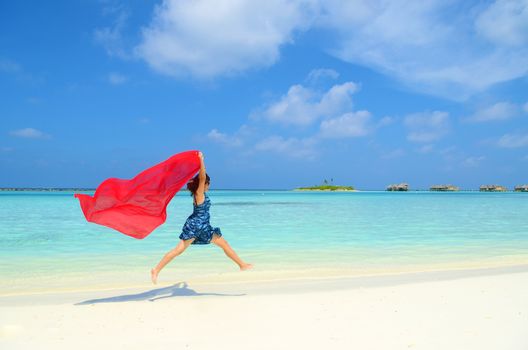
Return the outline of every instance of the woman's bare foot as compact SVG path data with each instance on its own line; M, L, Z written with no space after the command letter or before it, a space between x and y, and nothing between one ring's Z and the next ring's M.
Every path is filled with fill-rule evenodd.
M246 263L240 266L240 268L241 271L244 271L252 268L254 266L251 264L246 264Z
M154 268L152 269L151 270L151 279L153 283L153 284L157 284L157 281L158 273Z

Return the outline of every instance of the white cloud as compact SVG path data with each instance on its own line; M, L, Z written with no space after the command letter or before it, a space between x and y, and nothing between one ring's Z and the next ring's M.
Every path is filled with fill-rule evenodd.
M108 80L111 84L115 85L119 85L124 83L128 80L127 77L119 73L113 72L108 75Z
M467 167L475 167L479 165L485 158L484 156L471 156L473 157L469 157L465 158L462 164Z
M0 73L10 74L12 76L16 79L22 82L35 86L40 85L45 82L44 75L40 74L36 74L26 71L23 66L17 62L6 58L0 57Z
M316 83L323 80L329 79L334 80L338 78L339 77L339 73L332 69L321 68L310 71L306 80L309 83L315 84Z
M367 111L361 111L345 113L339 117L322 121L320 127L320 137L329 138L358 137L367 135L370 131L370 127L369 123L371 119L371 114Z
M384 159L394 159L399 158L405 155L405 151L403 149L399 148L381 154L381 158Z
M243 142L240 137L234 136L230 136L224 133L219 132L217 129L213 129L207 134L207 138L214 142L215 142L228 146L236 147L240 146L244 143Z
M174 0L164 0L162 4L156 7L155 14L149 26L143 29L142 42L136 48L136 53L141 57L155 70L168 75L179 76L190 74L197 77L206 78L237 73L253 68L266 67L276 62L280 55L280 47L293 41L294 32L303 28L307 23L307 6L300 1L272 0L264 1L222 0L198 0L194 1Z
M255 129L252 127L244 124L237 130L231 134L221 132L217 129L211 129L206 136L210 141L229 147L239 147L245 145L250 140L255 137Z
M449 146L447 147L442 149L438 151L439 154L443 156L448 156L454 154L458 151L456 146Z
M217 129L213 129L208 132L207 137L210 141L230 147L246 146L250 153L257 151L264 152L274 152L289 157L311 159L315 159L319 152L317 146L328 139L364 136L375 131L377 128L388 125L394 122L394 118L386 117L377 122L373 120L371 113L365 110L353 111L352 94L359 90L359 86L352 82L346 82L342 84L336 84L324 91L319 91L314 88L308 88L301 85L294 85L290 87L287 93L260 111L249 115L249 119L253 122L266 121L278 122L287 125L312 126L320 120L318 131L313 132L314 128L303 128L296 130L301 133L311 129L311 135L304 137L286 137L275 134L270 136L261 134L262 129L258 130L243 124L239 130L232 134L222 132ZM330 75L338 77L338 72Z
M392 124L395 122L395 118L390 116L386 116L382 118L378 121L378 122L376 126L378 128L384 127Z
M25 129L21 129L10 131L10 135L12 136L24 138L43 139L50 138L50 135L47 134L39 130L32 128L23 128Z
M476 122L500 121L510 119L518 115L519 111L519 107L513 103L507 102L499 102L492 105L479 110L466 120Z
M424 154L431 153L434 149L434 145L430 144L426 144L419 148L418 148L417 152L420 153Z
M313 101L315 95L313 91L300 85L295 85L290 87L287 94L281 97L279 101L272 104L262 113L263 117L271 121L287 124L307 125L310 124L317 119L318 115L315 106L318 102Z
M266 137L254 145L254 151L272 152L291 157L314 159L319 153L316 148L324 139L354 137L359 137L367 135L379 127L387 125L393 122L393 118L385 117L376 124L372 120L372 114L366 110L354 111L353 106L352 95L360 89L358 84L351 82L347 82L340 84L336 84L325 91L320 91L314 88L310 88L300 85L294 85L289 88L288 92L262 110L249 116L253 120L264 120L281 123L286 125L307 126L312 125L316 122L321 120L318 132L309 137L300 138L275 135ZM322 76L337 78L339 74L335 71L321 70L315 70L310 73L307 80L318 79ZM233 138L214 129L209 133L208 137L220 143L230 143Z
M498 140L497 144L499 147L508 148L518 148L528 146L528 134L505 134Z
M321 3L324 11L318 23L321 27L334 29L338 36L336 47L332 52L337 56L346 61L367 66L395 77L416 90L455 99L463 99L496 83L510 80L526 75L528 71L528 49L527 45L507 46L490 40L489 36L482 35L488 27L490 33L499 28L510 28L498 32L497 38L502 36L501 32L517 43L526 42L526 0L508 0L512 8L518 8L517 12L501 10L506 1L499 1L487 5L455 1L432 0L428 1L328 0Z
M495 84L525 76L528 72L528 8L526 0L499 0L483 3L435 0L424 1L386 0L277 0L261 1L227 0L165 0L157 7L150 24L143 29L141 42L134 51L158 72L178 77L188 75L204 78L240 73L251 69L270 66L279 59L281 47L291 43L296 34L311 29L322 29L333 39L324 43L328 52L345 61L369 67L398 79L414 90L456 99L464 99ZM114 27L101 29L96 34L110 52L117 51L111 43L120 42L124 19L118 19ZM334 74L329 70L319 76L333 78Z
M475 27L478 33L490 41L498 45L511 46L523 46L528 45L528 2L525 0L516 1L508 0L498 0L493 3L476 18Z
M447 112L437 111L432 112L424 112L407 115L404 120L404 124L408 129L409 132L407 137L409 141L416 142L430 142L438 140L447 134L449 130L449 115Z
M261 113L259 115L270 121L294 125L309 125L321 118L328 118L337 116L351 110L353 105L351 96L358 90L358 85L352 82L346 82L346 83L334 85L325 94L300 85L294 85L290 87L287 94L282 96L279 101L273 103Z
M316 149L317 140L314 138L308 138L300 139L291 137L289 138L284 138L280 136L270 136L258 142L255 146L255 150L260 151L269 151L277 153L287 157L309 159L313 159L317 156L318 152Z
M104 27L95 29L94 34L94 38L96 42L104 47L109 56L116 56L127 60L131 55L125 50L125 46L123 32L126 26L126 23L129 17L129 12L121 6L112 7L107 5L103 9L103 15L112 15L116 16L111 26Z
M352 108L352 101L351 96L359 90L359 85L352 82L346 82L346 83L335 85L327 92L323 96L317 108L319 112L322 116L330 116L335 114L340 113L344 110L348 110Z

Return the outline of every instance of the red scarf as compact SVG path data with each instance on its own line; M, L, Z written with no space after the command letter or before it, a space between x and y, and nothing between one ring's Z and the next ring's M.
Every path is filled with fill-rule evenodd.
M106 226L138 239L143 239L166 220L166 208L173 196L200 170L200 161L196 150L179 153L160 163L143 171L130 180L110 178L102 182L97 188L93 197L85 194L75 194L74 196L79 199L81 207L87 221Z

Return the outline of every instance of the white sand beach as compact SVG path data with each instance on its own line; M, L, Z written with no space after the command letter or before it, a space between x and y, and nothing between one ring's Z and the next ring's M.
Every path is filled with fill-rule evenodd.
M510 267L472 270L459 270L358 277L251 283L207 284L180 283L125 290L89 291L0 297L0 349L169 349L371 349L480 349L521 350L528 349L528 265Z

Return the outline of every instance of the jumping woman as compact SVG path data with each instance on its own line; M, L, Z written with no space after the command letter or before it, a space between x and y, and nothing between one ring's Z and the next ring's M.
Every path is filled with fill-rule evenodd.
M206 173L203 154L199 151L199 156L201 165L199 173L192 179L188 182L187 187L193 196L194 208L193 212L187 219L183 227L182 232L179 237L180 241L176 247L165 254L156 267L151 270L151 278L153 283L156 284L159 273L171 260L182 253L192 244L207 244L212 243L223 249L224 253L238 265L241 270L251 269L252 265L242 261L228 243L222 236L220 228L214 228L209 224L210 216L209 211L210 205L210 200L206 193L209 189L210 181L210 177Z

